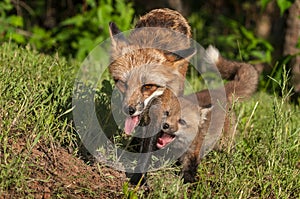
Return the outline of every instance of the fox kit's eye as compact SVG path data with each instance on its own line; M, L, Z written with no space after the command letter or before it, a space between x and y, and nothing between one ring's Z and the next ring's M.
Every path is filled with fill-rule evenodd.
M184 125L186 125L187 124L185 120L181 119L178 120L179 124Z
M169 111L164 111L163 115L164 113L164 116L169 116Z

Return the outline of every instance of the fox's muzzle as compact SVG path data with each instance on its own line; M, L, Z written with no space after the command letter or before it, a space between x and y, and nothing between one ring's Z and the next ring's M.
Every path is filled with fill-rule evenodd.
M127 115L128 115L132 116L141 114L143 112L144 108L145 107L143 102L139 102L138 104L134 106L135 105L124 106L123 108L123 112Z

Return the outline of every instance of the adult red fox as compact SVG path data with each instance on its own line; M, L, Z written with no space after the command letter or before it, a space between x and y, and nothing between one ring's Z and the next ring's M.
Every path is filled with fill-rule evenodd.
M191 48L191 29L186 20L181 14L174 10L166 9L156 9L141 17L137 23L134 29L127 38L123 35L114 23L110 23L109 27L111 40L111 63L109 66L109 71L112 76L119 91L125 95L126 100L123 101L123 109L127 117L125 121L125 133L131 134L137 125L143 126L150 124L148 113L150 102L154 102L155 98L159 96L162 89L151 83L147 84L144 83L140 94L135 97L141 96L138 101L130 100L129 91L130 90L127 84L129 74L134 69L144 66L145 69L154 67L162 69L166 73L174 74L176 81L175 88L171 88L179 96L183 94L184 82L189 63L188 61L196 52L194 48ZM153 150L151 146L155 147L155 135L153 138L139 139L134 139L141 142L141 152L147 152ZM131 182L137 184L141 176L137 168L137 175L131 176ZM142 71L144 74L146 71Z

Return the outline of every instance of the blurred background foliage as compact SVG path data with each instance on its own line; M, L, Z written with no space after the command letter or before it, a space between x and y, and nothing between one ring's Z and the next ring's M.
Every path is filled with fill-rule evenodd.
M115 21L122 29L126 30L130 28L134 12L132 3L119 0L115 2L112 0L94 0L72 1L67 0L59 1L50 0L44 1L28 1L4 0L0 5L1 18L0 19L1 26L0 33L0 40L9 40L24 45L28 44L40 51L48 53L57 51L65 56L70 56L79 60L83 60L90 51L99 43L109 37L108 24L111 21Z
M40 1L36 0L1 0L0 5L0 42L9 41L22 45L27 45L41 52L48 53L58 52L63 56L81 61L99 43L109 37L108 26L109 21L114 21L123 31L131 29L139 16L154 8L167 7L178 10L188 19L193 31L193 38L206 48L209 44L215 45L225 57L237 60L250 62L255 65L258 70L263 73L260 83L260 88L267 90L276 90L277 83L270 81L269 75L280 83L284 66L291 69L292 73L291 85L294 85L296 93L300 91L296 89L300 82L300 66L299 53L300 39L299 35L300 23L300 0L228 0L205 1L189 0L154 0L150 1L136 0L63 0L59 1L51 0Z

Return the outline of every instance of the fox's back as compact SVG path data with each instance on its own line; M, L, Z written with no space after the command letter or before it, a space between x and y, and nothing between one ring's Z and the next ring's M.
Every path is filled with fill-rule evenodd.
M134 29L129 37L130 43L136 46L146 48L153 48L162 50L172 52L188 48L191 42L191 29L187 21L179 12L170 9L164 8L166 9L157 9L153 10L146 14L140 17L136 24Z
M178 32L187 36L187 37L191 37L191 29L186 19L178 12L170 9L165 8L163 9L157 9L153 10L140 18L135 27L135 28L150 27L158 27L170 29L176 32Z

